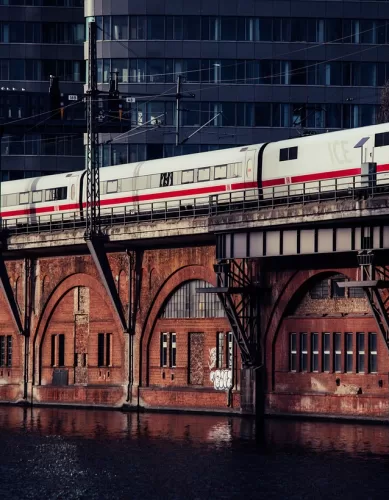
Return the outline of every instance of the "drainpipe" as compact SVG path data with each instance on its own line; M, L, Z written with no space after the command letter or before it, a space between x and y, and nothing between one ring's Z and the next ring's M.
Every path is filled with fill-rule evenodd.
M29 303L29 287L31 275L31 270L30 261L27 257L24 260L25 277L24 286L24 363L23 386L23 399L27 401L28 391L28 369L29 347L29 309L28 311Z
M128 387L127 385L127 402L130 403L132 402L133 371L133 348L134 336L133 327L134 329L133 320L133 302L134 288L133 284L134 266L135 265L133 256L128 249L126 251L128 258L128 322L128 338L129 360Z

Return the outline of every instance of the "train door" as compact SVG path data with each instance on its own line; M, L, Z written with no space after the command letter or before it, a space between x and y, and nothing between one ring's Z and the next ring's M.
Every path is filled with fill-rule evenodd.
M244 199L247 200L257 199L258 196L257 191L257 186L256 182L257 178L257 165L258 151L255 149L248 149L245 154L245 163L243 171L244 185L244 192L240 193L243 195L244 193Z

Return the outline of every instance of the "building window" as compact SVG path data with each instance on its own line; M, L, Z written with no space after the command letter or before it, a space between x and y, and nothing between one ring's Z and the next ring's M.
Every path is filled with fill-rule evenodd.
M330 372L330 359L331 351L330 353L331 339L331 334L329 333L323 333L323 340L322 338L323 346L323 371L326 372Z
M167 367L168 363L168 333L161 333L160 340L160 366L163 367Z
M312 333L311 336L311 371L314 372L318 372L319 370L319 334L317 333Z
M313 299L324 299L329 297L329 284L328 279L326 279L315 283L315 284L310 290L310 297Z
M227 368L232 369L233 367L233 336L232 332L228 332L227 335L228 346L227 359Z
M53 334L51 337L51 366L55 367L56 366L60 367L65 366L65 334Z
M357 333L357 347L358 351L357 366L357 372L360 373L364 373L365 369L365 346L364 348L365 337L364 333Z
M377 334L375 333L369 333L369 372L372 373L376 373L378 372L377 363Z
M12 336L6 336L2 335L4 336L0 336L0 367L11 367L12 365Z
M346 368L345 372L349 373L353 372L353 333L346 333Z
M305 372L307 371L308 349L307 351L307 333L300 333L300 371Z
M341 364L342 349L341 346L342 346L341 339L341 333L335 333L334 336L334 368L335 372L341 372L342 369Z
M365 293L363 288L361 287L351 287L353 288L348 288L348 294L349 298L365 298Z
M209 288L211 285L201 280L193 280L185 283L177 289L171 296L165 305L160 316L164 318L209 318L224 317L225 313L222 305L216 293L197 293L196 288Z
M345 278L333 278L335 279L331 279L331 296L334 298L344 298L345 296L345 288L338 287L338 283L343 282L347 281L346 280Z
M112 333L98 333L98 367L107 367L112 365L111 353L112 347Z
M289 366L290 371L295 372L297 371L297 334L295 333L290 333L290 368Z
M170 367L176 367L176 353L177 349L176 340L176 333L170 333Z
M222 369L224 366L224 339L225 335L222 331L217 334L217 368Z

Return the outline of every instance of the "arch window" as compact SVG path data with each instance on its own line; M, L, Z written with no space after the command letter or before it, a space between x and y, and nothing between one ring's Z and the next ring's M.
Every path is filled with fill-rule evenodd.
M216 294L197 293L196 288L208 288L212 286L203 280L193 280L185 283L175 290L166 303L161 314L161 318L209 318L224 317L225 315L222 305Z
M365 294L362 288L358 287L348 288L342 288L338 286L338 283L347 282L348 280L344 275L340 274L324 279L316 282L310 290L309 293L311 299L326 299L331 298L335 299L348 298L364 298Z

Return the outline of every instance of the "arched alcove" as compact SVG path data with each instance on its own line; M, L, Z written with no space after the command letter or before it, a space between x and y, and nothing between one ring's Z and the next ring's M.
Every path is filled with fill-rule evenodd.
M218 385L223 375L231 381L231 369L233 352L232 337L229 324L222 305L217 295L213 293L198 293L196 289L212 287L210 283L201 279L187 280L175 287L165 299L158 313L156 324L149 345L148 359L149 363L149 370L148 377L149 385L202 387L219 388L214 381L214 372L218 370Z
M350 279L345 273L327 271L310 277L304 281L302 272L295 280L297 285L286 306L279 326L274 325L274 334L271 346L269 337L267 344L268 354L267 359L268 379L271 383L271 389L276 392L295 394L316 393L336 393L340 379L352 385L356 375L363 373L375 376L377 363L377 347L382 341L377 334L377 327L362 289L340 287L339 283L347 283ZM353 387L354 392L361 389ZM293 281L289 287L293 290Z
M68 383L93 384L121 383L125 377L124 368L125 364L124 341L122 330L101 283L91 276L82 273L69 276L58 285L47 301L40 317L34 340L35 350L35 373L38 384L48 385L52 384L53 370L58 367L69 371Z

